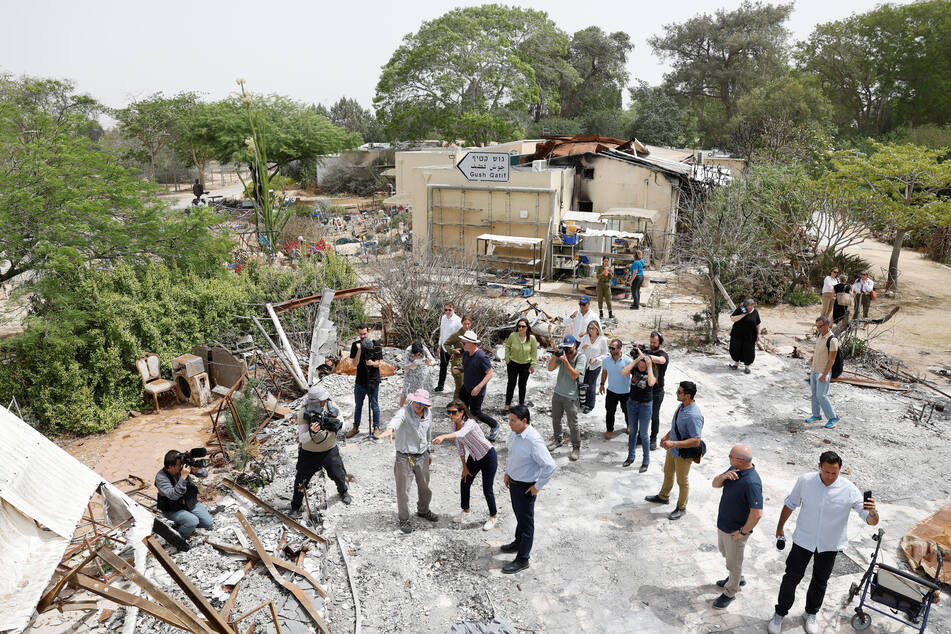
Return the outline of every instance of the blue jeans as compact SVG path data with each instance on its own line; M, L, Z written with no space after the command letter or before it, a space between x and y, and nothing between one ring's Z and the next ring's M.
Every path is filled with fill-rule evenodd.
M380 409L378 403L378 393L379 385L375 384L370 386L355 384L354 389L355 404L354 413L354 429L359 429L362 416L364 398L368 396L372 417L372 429L378 429L380 426Z
M201 503L197 503L191 511L186 510L182 510L171 512L165 512L162 514L176 524L176 529L183 538L188 538L195 530L197 526L206 529L210 529L213 524L213 520L207 509Z
M642 464L647 465L650 461L650 438L649 440L652 409L652 400L641 402L629 398L627 407L630 431L628 438L628 460L634 460L636 456L636 448L639 437L641 443L643 456Z
M602 372L602 367L600 366L596 368L589 368L585 371L584 382L588 386L585 405L589 409L594 409L596 404L597 392L597 381Z
M828 396L831 380L831 376L827 375L827 380L821 383L818 378L823 374L818 372L810 372L810 378L811 396L812 416L821 418L822 413L830 420L837 417L831 401Z

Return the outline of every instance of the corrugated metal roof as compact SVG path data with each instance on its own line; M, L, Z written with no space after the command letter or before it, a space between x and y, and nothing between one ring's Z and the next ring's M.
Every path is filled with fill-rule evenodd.
M646 219L652 222L656 219L657 211L649 209L632 207L633 208L612 208L600 213L601 218L629 218Z

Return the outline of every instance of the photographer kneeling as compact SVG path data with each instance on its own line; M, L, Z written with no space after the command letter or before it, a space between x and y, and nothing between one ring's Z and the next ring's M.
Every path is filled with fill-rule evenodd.
M309 480L322 468L336 485L341 501L345 504L350 504L352 500L348 490L345 468L337 446L337 434L342 426L338 409L330 403L331 398L327 390L319 385L313 385L308 392L305 407L298 412L298 438L300 443L291 508L292 513L299 514Z
M171 449L165 455L163 468L156 474L154 483L158 491L157 506L164 516L175 523L178 532L183 538L187 538L199 527L210 530L214 522L209 512L198 500L198 489L189 477L193 469L182 461L188 459L190 454Z

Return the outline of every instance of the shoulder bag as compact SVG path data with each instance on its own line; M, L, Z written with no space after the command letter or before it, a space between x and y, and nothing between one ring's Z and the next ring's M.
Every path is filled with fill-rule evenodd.
M707 448L705 443L701 438L699 446L696 446L687 448L679 447L677 448L681 458L690 459L699 464L703 455L705 455ZM680 409L675 414L674 426L677 431L678 438L683 439L678 426L677 425L679 418Z

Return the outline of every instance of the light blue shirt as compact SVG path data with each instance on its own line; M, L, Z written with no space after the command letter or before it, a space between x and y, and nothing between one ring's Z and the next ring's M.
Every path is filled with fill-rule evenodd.
M793 542L811 552L844 551L848 544L847 528L850 511L853 511L866 521L870 512L863 509L864 499L857 487L841 475L829 487L823 484L818 472L801 475L783 504L788 508L794 510L800 508L795 530L793 536Z
M643 260L636 260L630 265L629 270L631 277L639 276L643 276L644 268L644 264Z
M699 408L695 402L686 407L679 405L675 413L670 434L670 440L677 441L700 437L704 420ZM677 457L681 457L679 449L675 447L670 450L671 454Z
M628 394L630 390L630 378L621 375L621 370L634 361L630 356L622 354L617 362L610 355L603 360L602 367L607 373L607 389L616 394Z
M416 415L412 403L408 402L398 410L388 424L388 429L394 429L394 442L396 451L400 453L420 454L429 450L431 435L431 425L432 421L431 408L426 408L422 418Z
M508 441L508 456L506 466L506 473L510 479L521 482L533 482L536 489L541 490L553 475L556 469L556 465L540 435L534 427L530 425L520 434L511 431Z

